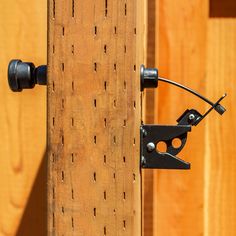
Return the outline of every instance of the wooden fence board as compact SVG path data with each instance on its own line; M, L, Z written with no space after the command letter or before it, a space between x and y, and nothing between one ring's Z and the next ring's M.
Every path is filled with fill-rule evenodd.
M221 117L215 112L207 119L205 137L205 144L206 148L205 159L205 216L205 235L213 235L217 236L224 235L235 235L236 229L236 184L235 180L236 176L235 143L236 128L235 123L235 112L234 105L236 101L235 90L235 80L236 68L235 64L236 58L236 18L227 19L219 18L221 19L211 18L208 22L208 45L207 76L207 93L209 97L216 98L226 92L228 95L223 103L227 110L225 114Z

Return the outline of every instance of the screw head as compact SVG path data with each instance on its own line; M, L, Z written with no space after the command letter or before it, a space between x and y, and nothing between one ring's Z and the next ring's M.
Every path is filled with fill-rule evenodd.
M141 165L144 166L146 165L146 160L144 156L142 156L141 159Z
M155 150L155 144L152 142L151 142L147 144L147 148L148 152L151 152Z
M147 132L142 126L141 128L142 136L145 138L147 136Z
M189 118L190 121L193 121L195 119L195 115L194 114L190 114L188 118Z

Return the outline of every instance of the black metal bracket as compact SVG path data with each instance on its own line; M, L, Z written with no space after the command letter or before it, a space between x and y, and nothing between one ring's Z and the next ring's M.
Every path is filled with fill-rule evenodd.
M173 126L155 125L142 125L140 129L141 156L141 167L144 168L172 169L190 169L190 163L186 162L175 156L182 150L186 143L187 139L187 133L191 131L191 125L177 125ZM167 146L165 151L158 150L158 143L162 142ZM174 140L177 139L180 141L180 145L177 147L174 146Z

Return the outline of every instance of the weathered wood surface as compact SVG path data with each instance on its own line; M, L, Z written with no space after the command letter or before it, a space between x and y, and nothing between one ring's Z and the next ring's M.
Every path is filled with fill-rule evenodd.
M48 93L48 153L49 157L48 196L48 235L141 235L141 183L139 163L139 128L141 120L141 110L139 80L139 66L143 60L144 50L144 12L143 1L122 1L100 0L95 2L91 0L84 1L50 0L49 5L49 30L48 53L49 78Z

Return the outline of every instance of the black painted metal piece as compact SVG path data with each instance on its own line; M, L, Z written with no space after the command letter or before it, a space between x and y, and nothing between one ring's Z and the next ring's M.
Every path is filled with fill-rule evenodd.
M218 103L223 100L226 96L226 94L225 94L220 98L219 98L217 102L212 105L202 116L197 110L193 109L190 110L188 109L177 119L178 125L188 125L197 126L212 110L216 108L214 107L219 107L218 113L222 115L226 110L223 106Z
M190 169L190 163L186 162L183 160L175 156L183 149L186 143L187 139L187 133L191 131L191 126L195 126L199 124L206 116L208 114L214 109L225 96L223 96L202 116L197 110L193 109L188 109L177 119L178 125L142 125L140 130L141 154L141 167L144 168L169 169ZM164 152L158 150L158 142L164 142L167 148ZM173 145L173 140L177 139L181 142L178 148Z
M197 111L193 109L190 110L188 109L177 119L178 125L192 125L196 126L202 118L203 116Z
M156 125L142 125L140 129L141 154L141 167L144 168L167 169L190 169L190 163L186 162L183 160L175 156L182 150L186 143L187 137L187 133L191 131L191 125L176 125L172 126ZM159 142L164 142L166 145L166 151L164 152L159 151L157 146ZM181 143L179 147L173 147L173 139L179 139ZM149 148L153 146L153 148Z
M146 88L156 88L158 85L158 70L155 68L145 68L145 66L143 65L141 65L140 70L140 81L141 91L142 91Z
M32 63L28 62L23 62L20 60L11 60L8 67L8 80L9 86L13 92L19 92L25 89L30 89L34 88L35 84L44 85L48 84L47 83L47 67L48 66L44 65L37 67Z

